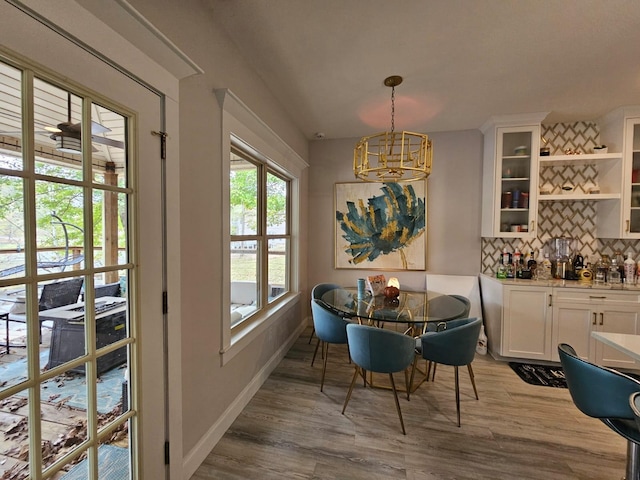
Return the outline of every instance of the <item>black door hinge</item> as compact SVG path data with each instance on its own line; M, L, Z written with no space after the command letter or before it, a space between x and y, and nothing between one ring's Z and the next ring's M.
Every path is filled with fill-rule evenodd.
M150 132L154 135L159 136L161 140L161 158L162 160L166 160L166 140L168 136L169 135L165 132L154 131Z

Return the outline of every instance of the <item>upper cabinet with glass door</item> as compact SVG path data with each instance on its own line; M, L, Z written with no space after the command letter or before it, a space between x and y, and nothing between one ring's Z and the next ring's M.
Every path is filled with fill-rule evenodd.
M536 230L538 176L538 162L540 131L540 125L547 113L541 113L524 116L514 115L491 118L482 128L485 138L483 170L483 190L482 237L504 237L535 238Z
M610 152L622 152L622 175L618 174L622 185L622 196L620 200L607 200L598 202L597 209L597 237L602 238L619 238L640 239L640 107L621 107L603 118L601 124L601 139L608 147Z
M628 195L624 197L623 212L624 221L623 224L624 231L623 236L630 238L640 238L640 117L626 119L625 138L625 158L627 185Z

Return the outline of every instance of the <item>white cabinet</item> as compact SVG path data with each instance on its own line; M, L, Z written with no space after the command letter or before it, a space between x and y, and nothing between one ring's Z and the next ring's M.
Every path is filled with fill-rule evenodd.
M551 313L551 288L504 286L504 300L502 326L502 356L544 360L549 360L551 356L551 334L552 330Z
M636 334L640 333L640 299L637 293L630 292L626 293L603 290L578 291L567 289L556 288L554 297L552 313L553 319L552 343L555 347L560 343L569 343L575 349L579 356L593 363L616 368L635 368L635 362L628 356L619 351L607 346L591 337L591 331ZM552 360L559 361L556 347L552 353Z
M591 331L640 334L640 291L615 291L610 289L580 288L561 286L543 286L533 281L502 281L487 275L480 275L485 327L489 342L489 351L496 358L502 357L535 360L558 361L557 344L568 343L574 348L580 357L594 363L616 368L638 368L635 362L628 356L592 338Z
M538 180L538 165L540 138L540 123L547 113L525 115L514 115L491 118L482 128L485 138L483 169L482 237L501 237L534 238L536 231Z

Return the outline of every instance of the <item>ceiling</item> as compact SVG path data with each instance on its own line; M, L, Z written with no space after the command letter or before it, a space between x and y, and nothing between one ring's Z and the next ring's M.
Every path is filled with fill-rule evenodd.
M479 128L491 115L550 112L544 123L594 120L621 105L640 105L640 5L634 0L268 0L206 0L216 26L222 27L308 139L358 137L391 128L391 89L382 84L389 75L401 75L405 81L395 89L395 129L428 133Z

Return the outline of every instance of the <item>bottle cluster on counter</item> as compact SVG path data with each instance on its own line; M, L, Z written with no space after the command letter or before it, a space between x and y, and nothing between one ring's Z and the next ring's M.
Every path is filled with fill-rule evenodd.
M523 255L517 247L512 253L505 246L500 256L496 272L496 277L502 279L521 279L550 280L554 279L575 280L585 283L606 284L613 286L625 284L634 285L640 282L640 260L635 261L631 252L624 255L617 250L613 257L603 253L594 264L578 253L566 261L551 260L548 252L539 251L537 261L532 250Z

